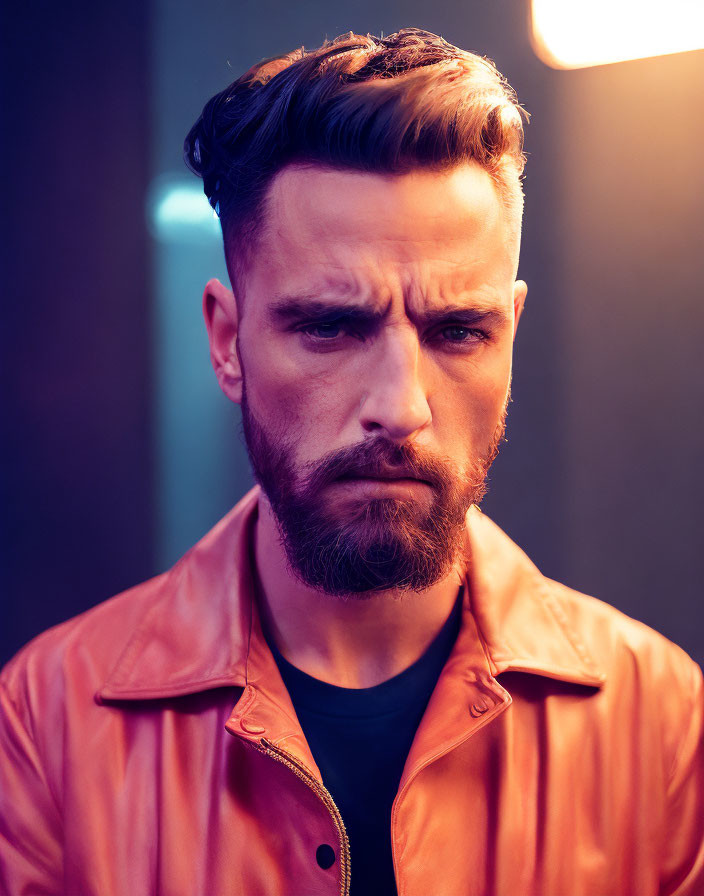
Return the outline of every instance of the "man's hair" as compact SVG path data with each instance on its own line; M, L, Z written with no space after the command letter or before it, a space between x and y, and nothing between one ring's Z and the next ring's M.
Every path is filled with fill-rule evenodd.
M383 174L401 174L419 168L441 170L473 159L491 175L518 238L523 204L520 178L524 167L522 110L511 87L490 60L457 48L433 33L410 27L384 38L347 33L311 51L299 50L258 63L207 103L183 144L187 167L203 178L205 194L220 217L230 278L241 287L264 219L266 191L275 175L290 163L312 163L336 169Z

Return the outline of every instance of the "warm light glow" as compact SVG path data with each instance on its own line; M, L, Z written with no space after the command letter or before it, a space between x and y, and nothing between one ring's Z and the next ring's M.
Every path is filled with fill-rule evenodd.
M553 68L578 68L704 48L704 0L532 0L532 42L539 57Z

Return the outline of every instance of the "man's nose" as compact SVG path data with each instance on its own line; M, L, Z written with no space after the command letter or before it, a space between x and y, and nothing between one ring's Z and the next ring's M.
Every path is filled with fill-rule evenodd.
M388 439L402 443L431 422L432 416L425 389L421 380L421 351L417 333L412 327L394 327L379 342L377 355L371 361L368 373L364 378L364 396L360 410L360 422L365 431L384 435Z

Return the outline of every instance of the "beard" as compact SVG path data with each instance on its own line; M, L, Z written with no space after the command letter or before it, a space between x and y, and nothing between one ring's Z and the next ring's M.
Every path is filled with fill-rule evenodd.
M363 597L390 589L405 592L425 590L448 575L462 547L466 514L472 504L479 504L487 492L486 476L504 438L508 396L487 452L472 461L463 475L457 472L450 458L438 458L410 443L399 445L378 437L332 452L298 470L294 461L295 442L271 435L252 413L243 383L242 416L246 446L254 474L271 505L290 572L308 587L336 596ZM404 477L422 480L431 488L431 501L392 497L384 497L332 500L325 487L349 477L386 477L390 469L401 471Z

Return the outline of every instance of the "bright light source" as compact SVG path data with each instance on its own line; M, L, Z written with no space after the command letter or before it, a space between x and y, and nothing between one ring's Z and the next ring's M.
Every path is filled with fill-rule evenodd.
M186 181L180 178L167 177L158 179L150 191L148 217L152 232L159 239L167 241L184 241L208 242L219 239L221 234L219 220L204 194L199 181Z
M554 68L578 68L704 48L704 0L532 0L531 21L532 41L539 58Z

